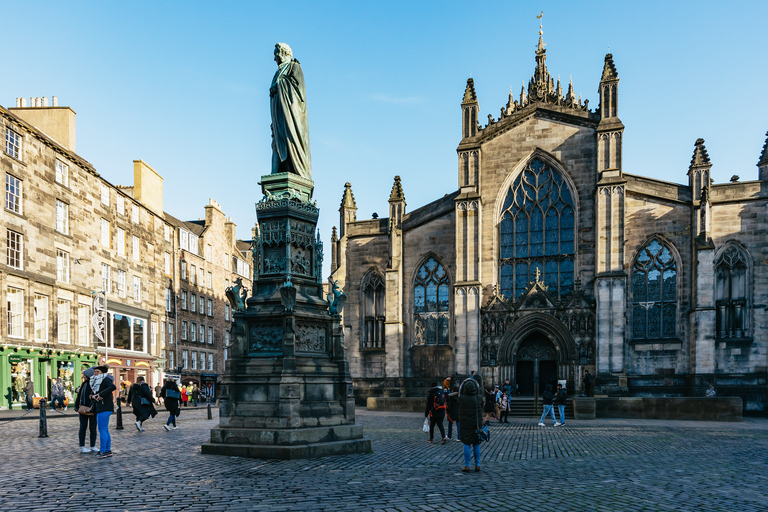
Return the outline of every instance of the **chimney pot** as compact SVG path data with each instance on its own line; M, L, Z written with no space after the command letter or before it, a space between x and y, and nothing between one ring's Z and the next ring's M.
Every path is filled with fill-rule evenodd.
M26 102L26 98L20 98L20 105L21 107L25 107L27 106Z
M52 106L54 107L58 107L58 98L56 96L52 96Z
M49 103L48 102L48 97L43 97L42 99L43 105L41 106L45 107L48 107Z

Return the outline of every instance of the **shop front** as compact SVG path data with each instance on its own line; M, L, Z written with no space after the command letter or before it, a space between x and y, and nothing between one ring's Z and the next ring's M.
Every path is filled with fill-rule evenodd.
M0 409L20 409L25 407L26 399L25 391L26 377L33 381L35 395L50 400L50 392L52 383L55 378L61 378L67 402L74 401L75 390L81 383L80 375L83 370L95 364L97 359L96 354L79 349L74 351L15 345L3 345L0 349L0 384L2 391L2 399L0 403Z
M137 381L138 377L143 377L146 383L152 388L158 383L163 384L158 379L155 370L155 357L147 354L132 353L128 353L124 351L111 350L106 354L102 348L99 348L99 364L109 366L109 372L114 378L115 384L119 390L125 390L125 395L130 386Z

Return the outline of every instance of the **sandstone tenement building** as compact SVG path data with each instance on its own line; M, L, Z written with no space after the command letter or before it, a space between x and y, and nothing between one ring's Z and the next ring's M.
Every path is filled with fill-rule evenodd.
M223 289L241 273L249 288L251 274L234 237L235 228L213 200L206 208L206 222L183 223L163 211L163 178L142 160L133 161L134 185L122 186L111 184L75 151L75 113L70 107L60 107L55 97L50 107L46 98L31 98L29 107L19 98L15 108L0 108L0 128L4 142L0 164L6 187L1 217L5 256L0 262L0 292L3 314L0 330L0 387L3 391L0 407L21 407L24 401L23 385L25 377L31 377L37 395L49 397L52 378L62 377L69 396L79 383L81 370L98 362L108 362L117 381L135 381L141 374L153 386L166 374L175 374L182 365L182 375L200 383L213 382L223 366L229 317ZM204 313L195 323L201 341L189 350L184 337L177 343L177 321L175 297L188 288ZM97 341L92 323L95 292L106 292L106 342ZM184 260L198 268L194 280L179 278ZM188 349L194 358L184 369L183 355Z
M458 190L408 213L401 178L396 176L389 200L389 217L359 220L350 183L346 184L341 203L339 230L332 233L332 273L349 296L343 313L346 339L357 396L419 396L432 380L466 376L474 369L496 384L509 377L524 396L555 380L565 381L570 393L580 392L585 369L596 375L597 394L641 396L702 396L711 382L721 394L742 396L746 410L767 410L768 321L768 142L759 155L757 180L714 184L710 178L711 162L702 139L695 141L686 185L629 174L622 166L623 125L619 117L619 76L611 54L606 55L595 111L548 73L544 43L540 35L534 74L518 97L511 96L499 116L481 126L473 79L468 79L461 107L461 138L458 148Z

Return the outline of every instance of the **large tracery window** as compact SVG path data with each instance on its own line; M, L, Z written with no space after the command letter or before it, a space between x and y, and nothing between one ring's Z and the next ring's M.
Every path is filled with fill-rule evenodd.
M670 249L658 239L654 239L640 250L633 266L632 277L632 299L633 339L653 339L674 338L677 334L677 264Z
M502 294L515 299L523 293L538 269L545 284L554 297L562 298L572 291L574 282L575 226L573 199L563 176L557 171L539 159L533 159L514 181L505 199L500 220L500 282Z
M449 308L449 279L444 267L431 256L418 270L414 284L414 331L415 335L414 342L419 345L445 345L449 343L449 323L450 319Z
M727 245L715 261L716 286L715 291L715 298L717 311L716 322L717 337L722 339L729 338L742 338L748 336L748 327L747 300L748 288L747 284L748 258L746 252L733 243Z
M361 288L363 301L363 325L362 348L384 348L385 296L385 288L384 281L380 274L375 271L370 271L363 279Z

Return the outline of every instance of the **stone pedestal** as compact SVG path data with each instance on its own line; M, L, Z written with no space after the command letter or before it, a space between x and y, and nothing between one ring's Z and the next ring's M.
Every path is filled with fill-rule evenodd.
M346 358L340 315L329 313L329 302L322 297L322 244L315 234L318 210L312 201L312 182L290 174L264 176L261 183L266 196L256 206L260 229L254 250L254 288L252 296L233 314L230 357L223 376L219 426L211 430L211 441L202 445L202 453L267 458L291 459L366 452L370 450L370 440L364 439L362 427L355 425L354 395ZM343 306L343 301L336 300L336 307Z

